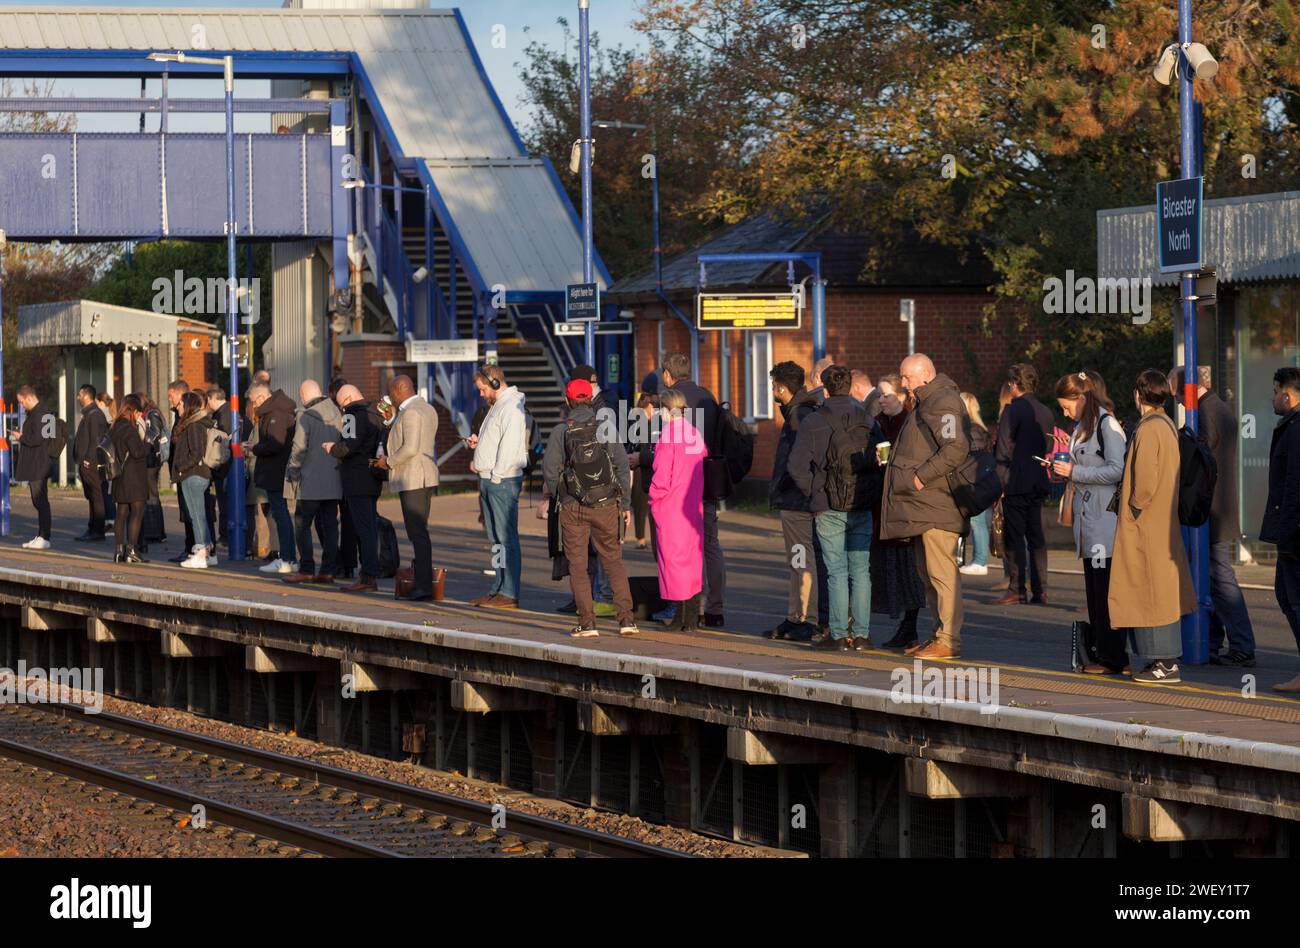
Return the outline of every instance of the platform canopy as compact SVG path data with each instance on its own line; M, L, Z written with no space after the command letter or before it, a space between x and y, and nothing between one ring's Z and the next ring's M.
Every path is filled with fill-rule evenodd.
M177 343L180 317L86 300L72 300L21 306L18 313L19 325L18 348L57 347L72 347L85 345L143 347Z

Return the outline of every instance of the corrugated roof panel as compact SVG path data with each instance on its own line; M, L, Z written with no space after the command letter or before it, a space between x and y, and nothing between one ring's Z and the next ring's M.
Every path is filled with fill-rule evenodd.
M104 48L116 50L125 49L130 46L127 39L127 34L122 21L118 17L105 15L95 15L94 19L99 28Z
M1220 281L1231 282L1300 278L1300 192L1281 192L1267 195L1207 200L1204 207L1203 256L1207 264L1216 267ZM1145 207L1098 211L1097 264L1099 278L1150 278L1157 285L1176 284L1178 275L1157 273L1155 205Z
M518 160L448 165L430 161L429 166L433 179L488 287L499 283L511 291L555 290L582 279L582 246L578 229L570 224L569 212L541 160Z
M81 28L82 17L77 14L60 14L57 18L58 29L60 33L60 42L63 48L74 48L86 46L86 39Z

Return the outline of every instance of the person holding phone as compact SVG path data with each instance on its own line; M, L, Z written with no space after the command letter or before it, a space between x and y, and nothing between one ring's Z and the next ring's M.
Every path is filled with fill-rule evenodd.
M1004 486L1003 505L1005 541L1012 557L1008 591L992 604L997 605L1032 603L1046 604L1047 551L1042 519L1042 504L1051 492L1046 466L1055 425L1051 412L1032 395L1038 383L1038 373L1031 364L1022 363L1010 366L1008 377L1012 398L1000 417L995 456Z

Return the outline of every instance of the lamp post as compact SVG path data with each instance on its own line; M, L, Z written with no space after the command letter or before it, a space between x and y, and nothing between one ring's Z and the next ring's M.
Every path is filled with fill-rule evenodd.
M579 0L580 112L581 135L582 212L583 267L583 282L589 284L594 282L593 244L591 117L590 110L590 51L589 0ZM587 365L595 365L595 342L594 321L587 321L585 325L585 349Z
M226 225L228 274L226 291L227 309L226 327L228 348L230 355L229 378L229 401L231 408L231 467L227 479L229 515L229 559L239 562L245 557L245 466L241 433L242 424L239 391L236 239L234 121L233 92L233 56L215 57L194 57L180 51L175 53L151 53L148 58L153 61L222 66L224 75L227 190Z

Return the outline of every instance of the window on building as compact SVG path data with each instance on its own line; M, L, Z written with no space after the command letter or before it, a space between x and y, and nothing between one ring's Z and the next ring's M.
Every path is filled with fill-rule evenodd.
M772 403L769 374L773 365L772 356L772 337L770 332L747 332L743 335L745 339L746 371L746 418L751 421L772 418Z

